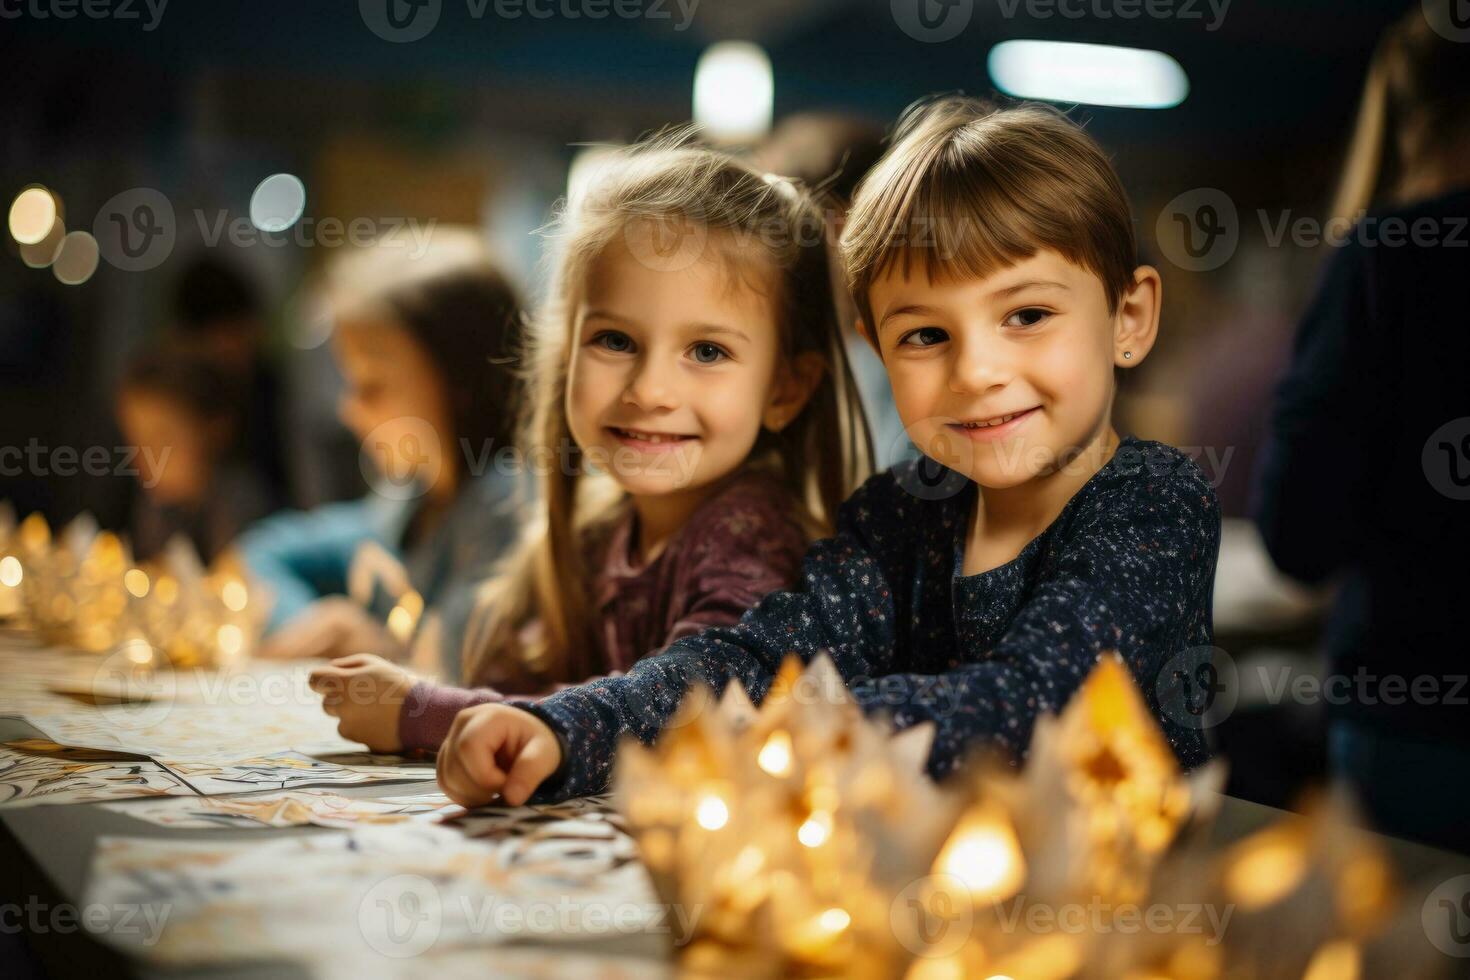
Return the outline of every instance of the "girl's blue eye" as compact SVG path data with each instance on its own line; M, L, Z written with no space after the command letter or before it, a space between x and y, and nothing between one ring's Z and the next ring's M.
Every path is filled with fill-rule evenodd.
M939 327L924 327L913 331L901 338L900 345L905 345L919 347L928 347L942 343L948 339L948 333Z
M1049 311L1038 308L1026 308L1013 313L1006 319L1006 325L1027 328L1036 326L1051 315Z
M593 342L602 346L607 350L617 353L622 353L630 351L633 345L631 339L626 334L616 331L608 331L599 335Z
M716 363L727 356L726 352L717 345L706 342L694 344L692 351L695 360L700 363L707 364Z

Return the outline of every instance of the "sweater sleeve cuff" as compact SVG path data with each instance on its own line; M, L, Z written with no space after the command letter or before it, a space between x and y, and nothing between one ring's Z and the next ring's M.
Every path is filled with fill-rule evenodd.
M548 708L546 702L514 700L507 702L513 706L522 709L542 720L554 732L560 751L560 761L556 770L544 780L530 798L528 803L546 803L559 802L575 796L584 795L588 792L582 785L586 777L574 763L567 732L572 728L568 718L554 708Z
M400 710L399 721L399 739L405 749L437 750L447 735L456 714L460 711L471 706L504 700L500 693L490 688L466 689L420 681L414 684L406 696Z

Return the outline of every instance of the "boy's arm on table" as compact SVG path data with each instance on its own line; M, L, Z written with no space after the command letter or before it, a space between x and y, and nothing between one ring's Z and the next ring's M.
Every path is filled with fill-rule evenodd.
M1173 493L1159 495L1136 484L1094 501L1077 516L1079 547L1060 556L1000 641L981 660L938 674L895 673L895 601L879 565L864 548L862 535L849 523L836 538L815 544L806 560L803 591L771 594L734 628L709 630L640 663L628 676L576 687L525 708L548 723L562 744L562 765L539 788L535 800L546 801L601 791L608 783L618 736L626 732L650 744L670 719L689 685L700 680L719 693L730 679L739 679L756 702L762 700L784 657L794 651L805 661L826 650L858 702L868 711L890 710L899 729L931 721L936 731L928 768L936 778L954 769L977 743L987 741L1023 756L1039 711L1060 709L1079 687L1103 650L1118 650L1146 691L1166 661L1187 646L1190 609L1209 609L1220 530L1220 513L1213 489L1193 467ZM865 578L873 586L872 603L841 602Z
M700 681L719 694L730 680L738 680L755 702L763 699L783 660L793 652L806 662L819 651L828 651L838 660L842 675L886 673L894 646L894 602L882 567L868 546L855 514L865 503L872 480L843 507L835 537L813 543L803 562L801 591L769 593L734 626L713 628L677 641L665 651L643 658L625 675L568 688L535 703L516 704L549 724L562 745L562 765L540 787L532 801L541 802L599 792L607 785L620 735L628 733L650 744L671 719L690 686ZM872 598L860 616L848 599L854 583L865 579Z

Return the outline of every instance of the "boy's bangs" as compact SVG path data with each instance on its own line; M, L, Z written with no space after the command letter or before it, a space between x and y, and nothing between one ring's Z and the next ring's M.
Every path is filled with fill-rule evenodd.
M922 273L929 281L985 278L1036 254L1040 246L1048 245L1048 229L1022 203L1007 197L1000 188L970 175L933 167L894 210L890 233L875 243L870 266L874 280L896 269L906 277Z

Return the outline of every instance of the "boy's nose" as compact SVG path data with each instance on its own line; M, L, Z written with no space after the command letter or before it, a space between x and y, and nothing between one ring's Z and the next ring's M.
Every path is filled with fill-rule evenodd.
M958 346L948 381L951 391L965 394L982 392L990 388L1004 384L1013 373L1005 352L996 344L983 344L972 341L962 341Z

